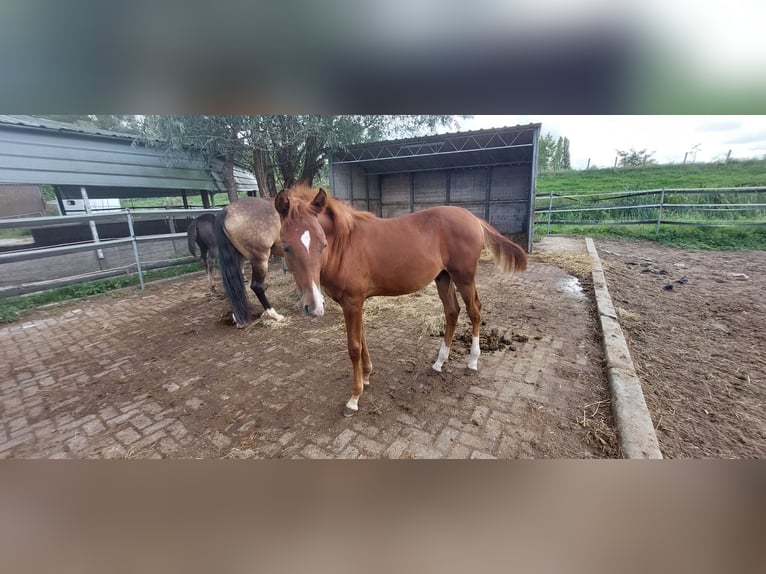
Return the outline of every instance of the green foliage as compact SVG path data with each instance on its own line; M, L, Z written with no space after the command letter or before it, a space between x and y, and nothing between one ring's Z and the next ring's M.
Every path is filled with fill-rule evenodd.
M105 293L127 287L139 285L138 274L127 276L95 280L89 282L52 289L42 292L23 296L0 299L0 324L13 322L40 307L51 304ZM145 282L186 274L200 270L199 264L193 263L143 272Z
M650 159L654 152L647 153L646 148L638 151L632 148L628 151L617 150L618 161L618 165L623 168L636 167L640 167L651 161Z
M638 169L608 169L539 174L537 178L537 208L547 208L550 200L546 195L553 191L561 197L555 197L554 206L560 208L598 207L608 205L636 205L632 210L610 210L602 209L586 212L554 214L552 221L604 221L604 225L551 224L551 233L618 236L642 238L679 246L706 249L766 249L766 226L718 227L689 225L701 221L722 224L739 220L746 222L766 222L764 211L730 211L700 212L673 208L673 204L689 204L766 203L766 194L715 193L695 195L666 194L664 200L663 221L679 221L688 225L661 224L656 236L656 225L609 225L605 222L634 221L638 220L657 221L657 209L641 205L659 202L659 194L655 195L608 199L606 192L624 192L677 188L729 188L766 186L766 160L749 160L722 164L709 164L648 166ZM535 234L544 234L547 229L547 213L538 213Z
M437 115L329 115L195 116L173 115L169 116L147 116L143 124L144 139L151 142L166 142L169 147L177 149L187 145L193 145L210 153L231 160L252 169L258 180L259 187L264 195L273 195L279 187L290 185L298 180L311 183L325 164L328 154L352 144L388 138L400 138L432 133L439 126L455 127L455 116Z
M551 171L567 170L571 169L570 148L569 150L570 143L568 138L559 136L558 140L554 140L553 135L549 132L544 135L540 136L538 140L538 172Z

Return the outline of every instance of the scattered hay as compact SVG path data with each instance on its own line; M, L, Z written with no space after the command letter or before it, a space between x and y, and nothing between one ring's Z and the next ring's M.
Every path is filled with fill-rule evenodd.
M583 417L576 417L576 422L587 431L587 440L596 448L604 452L609 456L619 456L620 452L617 435L614 425L608 423L604 413L599 412L603 407L607 407L610 403L610 399L606 399L583 406ZM588 412L591 408L593 412Z
M624 309L620 307L616 307L616 311L620 319L624 321L636 322L636 323L640 321L640 315L634 312Z
M561 251L537 251L532 253L530 260L551 265L561 268L578 278L582 282L591 280L593 267L591 258L588 254L584 253Z

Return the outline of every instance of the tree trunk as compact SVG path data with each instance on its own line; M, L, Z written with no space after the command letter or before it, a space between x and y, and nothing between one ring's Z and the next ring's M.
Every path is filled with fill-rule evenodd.
M300 162L298 155L298 143L293 143L279 148L276 152L276 156L280 173L283 179L283 184L285 188L292 187L297 181L298 166Z
M234 177L234 147L237 135L236 130L232 128L229 135L226 148L223 172L224 181L227 189L227 193L230 203L236 201L238 197L236 181Z
M318 141L316 136L310 135L306 139L304 151L304 158L303 169L298 181L310 187L313 185L313 180L321 168L324 163L322 151L319 147Z
M253 149L253 167L260 193L262 197L275 197L277 193L276 184L269 152L263 149L259 149L254 144Z

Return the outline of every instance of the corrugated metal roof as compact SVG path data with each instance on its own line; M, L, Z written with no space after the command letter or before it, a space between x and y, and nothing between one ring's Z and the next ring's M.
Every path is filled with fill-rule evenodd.
M39 128L68 133L132 140L131 141L137 140L137 135L128 133L106 130L93 126L84 126L56 121L45 118L40 118L35 116L19 115L0 115L0 123L4 124L35 128Z
M496 165L530 164L534 161L535 137L541 127L539 123L518 126L448 133L429 136L357 144L335 153L331 156L331 164L359 163L367 174L398 173Z
M136 135L76 125L28 116L5 116L0 116L0 183L31 184L96 187L115 189L128 188L138 190L145 196L151 189L225 192L225 184L219 172L223 164L217 161L210 162L203 153L194 148L170 151L161 146L149 146L139 141ZM235 167L235 178L240 192L258 189L253 175L240 167ZM127 197L128 191L119 195Z

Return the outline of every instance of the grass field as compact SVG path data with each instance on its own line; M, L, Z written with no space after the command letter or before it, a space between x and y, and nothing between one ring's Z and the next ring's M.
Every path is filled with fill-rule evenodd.
M696 188L749 187L766 186L766 160L731 161L728 165L715 164L651 165L644 168L618 169L593 169L585 171L567 171L555 173L542 173L537 175L537 194L545 194L550 192L625 191L670 188Z
M766 193L751 194L719 193L696 195L666 194L664 198L663 221L678 221L685 225L661 224L658 233L655 225L625 225L620 223L639 220L657 220L657 208L641 208L642 204L659 203L659 195L627 198L610 198L608 192L624 192L663 189L766 187L766 161L761 160L734 161L727 165L717 164L667 165L628 169L607 169L539 174L537 180L537 195L536 208L547 208L550 200L547 196L552 192L567 198L554 197L554 206L562 209L609 205L637 205L629 211L600 209L588 212L554 214L552 221L561 221L567 224L550 225L550 234L594 235L642 238L682 247L708 249L766 249L766 210L728 210L727 205L746 203L766 203ZM672 204L714 204L728 211L697 211L674 208ZM535 235L539 237L548 231L547 213L538 213ZM692 223L728 224L720 227L699 226ZM592 225L576 224L585 221L602 222ZM747 222L750 226L736 226Z

